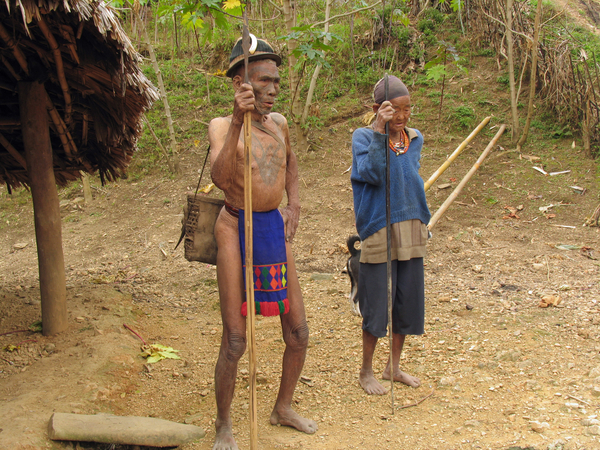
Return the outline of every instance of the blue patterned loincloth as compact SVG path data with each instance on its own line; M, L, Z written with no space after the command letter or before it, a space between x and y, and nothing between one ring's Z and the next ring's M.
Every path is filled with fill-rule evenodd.
M274 316L289 313L289 301L287 295L287 260L286 253L284 223L280 211L276 209L268 212L253 212L253 269L255 308L256 313L265 316ZM244 211L240 208L239 213L238 227L243 270L245 275L245 238ZM242 315L247 316L247 305L245 300L242 305ZM244 288L246 282L244 277Z

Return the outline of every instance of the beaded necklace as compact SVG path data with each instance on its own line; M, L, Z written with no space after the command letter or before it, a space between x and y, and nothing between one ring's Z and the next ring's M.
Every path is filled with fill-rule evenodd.
M390 149L398 156L407 152L409 148L410 143L407 135L404 129L401 132L401 142L393 143L390 138L389 143Z

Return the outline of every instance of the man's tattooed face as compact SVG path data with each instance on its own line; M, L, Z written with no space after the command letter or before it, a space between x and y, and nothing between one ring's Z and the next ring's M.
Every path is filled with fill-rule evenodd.
M248 76L254 91L255 99L255 108L258 113L265 115L270 113L280 89L280 79L277 66L274 60L261 60L250 63L248 69Z

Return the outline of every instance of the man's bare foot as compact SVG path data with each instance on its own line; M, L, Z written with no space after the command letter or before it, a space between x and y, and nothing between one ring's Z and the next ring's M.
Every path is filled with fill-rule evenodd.
M232 433L232 427L231 422L218 425L217 421L216 428L216 433L215 442L213 446L212 450L239 450Z
M397 368L394 375L394 381L403 383L409 386L416 388L421 385L421 381L416 377L410 375L404 372ZM382 375L382 379L390 380L390 370L387 366Z
M270 419L270 424L275 425L279 424L281 425L293 427L300 431L308 434L312 434L316 432L318 428L317 423L313 420L302 417L290 408L278 411L275 408L272 412Z
M359 382L361 386L368 395L383 395L387 393L387 389L383 386L376 380L372 371L367 371L361 370L359 376Z

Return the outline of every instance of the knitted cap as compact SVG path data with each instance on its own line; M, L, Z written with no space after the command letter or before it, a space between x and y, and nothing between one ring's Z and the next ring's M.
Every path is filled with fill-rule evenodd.
M255 52L249 55L248 61L250 62L263 59L270 59L275 61L278 67L281 63L281 57L275 53L270 44L265 40L256 38L257 46ZM228 77L233 78L235 72L240 65L244 64L244 55L242 45L242 38L239 38L233 48L231 53L229 67L226 73Z
M395 98L409 95L409 91L405 85L401 80L391 74L388 78L388 99L386 100L391 100ZM378 82L375 87L373 93L373 99L376 104L382 104L385 100L385 78L381 78Z

